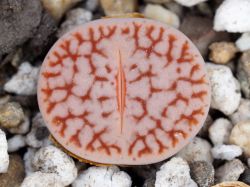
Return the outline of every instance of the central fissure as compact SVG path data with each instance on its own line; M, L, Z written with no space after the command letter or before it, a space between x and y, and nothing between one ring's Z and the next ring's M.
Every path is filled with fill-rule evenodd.
M125 104L126 88L126 80L124 70L122 64L122 57L121 52L122 51L118 50L118 67L117 82L116 80L117 86L117 102L118 110L120 114L120 133L122 133L124 120L124 111L126 103Z

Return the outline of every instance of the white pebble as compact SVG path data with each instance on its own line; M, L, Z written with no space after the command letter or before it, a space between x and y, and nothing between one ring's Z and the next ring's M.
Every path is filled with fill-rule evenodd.
M223 31L225 30L229 32L246 32L250 31L250 21L249 17L250 9L250 1L248 0L224 0L220 6L216 11L215 17L214 20L214 29L217 31Z
M8 169L9 163L9 156L7 151L8 149L8 147L5 133L0 129L0 173L6 173Z
M175 157L161 166L160 171L157 172L156 175L155 187L197 187L197 184L191 179L190 174L190 169L188 163L184 160L181 158Z
M26 177L21 185L21 187L64 187L64 186L61 182L57 180L57 175L53 173L48 173L36 172Z
M177 152L177 156L182 158L189 162L190 163L196 161L205 161L211 163L212 163L213 159L213 158L211 154L211 146L207 140L197 137L195 137L191 142L178 153Z
M216 177L218 184L219 182L230 181L237 181L242 173L244 172L245 168L242 162L238 159L234 159L234 160L229 161L217 169L216 169L215 173L215 177Z
M242 52L247 50L250 49L250 32L246 32L248 33L243 33L240 38L237 39L236 44L236 45L241 52L242 50Z
M160 5L147 4L145 8L144 13L145 17L156 20L160 21L166 24L174 27L177 28L179 27L180 23L179 17L173 12L167 9Z
M26 145L25 138L24 136L20 135L16 135L14 136L9 139L8 140L8 152L13 152L17 151L21 148L22 148Z
M66 33L75 27L86 23L90 21L91 21L92 17L92 13L89 11L85 9L81 8L77 8L72 10L67 13L66 20L61 24L60 28L57 33L57 37L59 38Z
M204 2L208 0L175 0L176 2L184 6L190 7L198 4Z
M239 146L233 145L218 145L214 147L213 147L211 151L214 158L217 159L227 160L231 160L241 155L242 154L242 150Z
M51 146L44 147L37 151L32 162L35 169L46 173L54 173L58 175L58 180L59 180L66 186L70 184L74 181L77 176L77 169L74 162L72 158L70 157L65 153L59 149L51 145Z
M240 146L243 150L246 156L250 157L250 121L242 121L234 126L231 132L230 139L230 143L233 144Z
M227 119L225 118L218 118L220 119L215 120L211 126L209 128L209 137L212 142L214 145L223 144L227 144L229 142L229 138L231 131L233 127L232 123Z
M14 93L18 95L35 95L36 93L37 87L37 83L39 72L39 68L35 67L32 67L30 63L26 62L23 62L19 67L17 74L13 75L13 76L4 86L4 90L7 92Z
M35 172L35 169L32 163L32 161L34 157L37 150L37 149L32 148L28 148L27 152L24 155L24 163L26 176L27 176Z
M238 80L234 78L234 77L229 67L223 65L219 65L208 63L206 63L207 72L210 80L212 92L211 108L213 108L219 110L225 114L228 115L232 114L238 107L240 103L241 96L240 87Z
M72 185L72 187L130 187L132 184L132 182L129 175L128 174L124 172L119 170L120 169L116 166L112 166L108 167L91 167L84 171L80 172L77 178Z
M236 112L235 112L231 115L229 116L231 121L232 121L233 124L236 124L242 121L246 121L250 120L250 100L246 99L241 99L240 105L239 106Z

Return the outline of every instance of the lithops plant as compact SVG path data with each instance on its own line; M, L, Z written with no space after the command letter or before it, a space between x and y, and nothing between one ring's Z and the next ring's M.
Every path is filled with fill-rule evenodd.
M49 52L42 65L38 86L38 99L41 112L53 137L66 151L80 160L98 164L137 165L155 163L170 157L187 144L197 133L201 127L207 115L210 102L210 87L203 60L199 52L189 39L180 32L160 22L141 18L108 18L90 22L74 29L58 40Z

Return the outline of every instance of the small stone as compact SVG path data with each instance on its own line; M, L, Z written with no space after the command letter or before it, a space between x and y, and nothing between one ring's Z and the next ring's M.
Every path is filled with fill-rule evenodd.
M27 176L35 172L35 169L32 163L32 161L34 157L37 150L33 148L28 148L27 152L24 155L24 160L25 170L26 176Z
M184 17L180 27L180 30L190 38L197 47L203 56L203 57L207 57L208 47L212 42L224 41L227 41L229 38L229 34L225 32L215 32L213 29L213 24L212 20L206 17L188 15Z
M233 181L231 182L225 182L218 184L214 186L211 187L250 187L250 186L249 186L242 182L237 181Z
M237 181L242 173L244 172L245 168L242 162L238 159L234 159L230 161L229 161L217 169L216 168L215 175L217 182L232 181Z
M59 38L76 26L84 24L90 21L91 21L92 17L92 13L89 11L82 8L77 8L68 12L66 16L66 21L65 21L61 24L60 28L57 33L57 37Z
M238 63L237 72L237 77L239 81L241 86L241 90L243 91L244 95L246 98L250 98L250 50L244 52L241 57Z
M213 108L219 110L224 113L224 114L229 115L235 112L239 106L241 97L240 88L239 82L234 77L229 67L227 67L223 65L217 65L209 63L206 63L207 72L210 80L212 92L211 108Z
M209 113L201 129L198 134L198 136L203 137L207 137L208 133L208 131L209 127L213 124L213 120L211 116L210 117Z
M246 168L248 169L245 169L244 173L242 174L241 175L239 180L247 184L250 184L250 168Z
M0 173L6 173L8 169L9 163L9 156L7 151L8 149L8 147L5 133L0 129Z
M4 90L7 92L14 93L20 95L35 95L37 90L37 83L39 71L39 68L31 66L31 64L27 62L23 62L19 67L17 74L13 75L13 76L4 86Z
M24 119L17 127L9 128L8 127L8 131L12 133L13 134L25 134L29 131L30 125L30 120L28 115L26 114L25 113Z
M250 1L248 0L224 0L220 6L216 11L215 17L214 20L214 29L217 31L221 31L225 30L229 32L246 32L250 31L250 21L249 17L250 7Z
M216 145L218 146L213 147L211 151L214 158L217 159L227 160L231 160L241 155L242 153L242 151L241 147L240 147L236 145Z
M57 174L58 181L61 181L63 185L67 186L73 182L77 176L77 169L74 162L72 158L70 157L65 153L59 149L53 146L46 146L48 147L44 147L37 151L33 159L32 163L35 169L44 173L53 173Z
M38 0L0 0L0 26L1 24L0 31L1 35L0 36L0 56L3 54L8 53L14 50L18 46L22 45L26 41L33 36L34 32L38 26L40 22L41 18L42 10L41 2Z
M57 179L57 175L53 173L45 173L39 172L35 172L30 175L26 177L20 187L62 187L66 186L64 185Z
M224 118L218 118L220 119L215 120L213 124L210 126L209 131L209 137L213 144L216 145L223 144L227 144L229 142L229 138L231 131L233 127L233 125L228 119Z
M209 57L210 60L215 63L221 64L225 64L229 62L232 58L234 58L237 51L237 49L234 43L232 42L215 42L210 45L209 48L211 51Z
M204 2L208 0L174 0L177 2L182 5L187 7L191 7L203 2Z
M240 146L243 150L245 155L249 157L250 155L250 121L242 121L234 126L231 132L230 139L230 143L233 144Z
M162 4L168 3L172 1L173 0L143 0L148 3Z
M186 161L190 163L196 161L205 161L211 163L212 163L213 159L212 155L211 154L211 146L207 140L201 138L195 137L191 142L178 153L177 152L177 156L182 158L186 160Z
M24 113L22 108L19 103L13 102L9 102L7 103L1 107L0 108L0 125L5 128L9 128L18 127L23 120L24 118Z
M26 146L25 137L21 135L16 135L14 136L9 139L8 140L8 151L9 153L12 152L18 151L19 149L24 147Z
M71 8L77 3L83 0L42 0L43 5L48 11L56 20L60 20L60 19L64 14L65 12Z
M10 156L10 161L9 165L8 172L3 174L0 174L0 187L19 187L21 184L25 176L24 166L23 163L22 159L19 155L15 154L11 155Z
M48 140L49 132L42 117L41 113L37 113L33 119L32 120L32 126L31 131L27 134L26 139L27 144L32 147L35 148L39 148L43 146L49 145L50 143L49 138Z
M238 38L236 42L235 41L237 48L241 51L245 51L250 49L250 32L246 32L248 33L243 33L240 38Z
M212 164L204 161L195 161L197 162L192 162L190 165L190 173L193 180L197 183L199 187L209 187L213 185L214 183L214 172L215 174L214 168Z
M180 23L179 17L174 13L160 5L147 4L145 8L144 13L145 17L156 20L160 21L166 24L174 27L177 28L179 27Z
M235 112L231 115L229 116L231 121L232 121L233 124L236 124L242 121L245 121L250 120L250 100L246 99L241 99L240 105L239 106L236 112Z
M111 16L120 15L122 14L135 12L137 7L137 0L100 0L101 5L104 11L106 16Z
M162 165L160 169L156 174L156 176L155 187L197 187L197 184L191 179L190 174L190 169L188 163L184 160L182 158L174 157L169 161Z
M250 167L250 159L249 157L247 161L248 167Z
M73 182L72 187L83 187L87 186L96 187L123 187L129 187L133 184L132 183L130 176L126 173L122 171L121 172L117 166L111 166L109 167L91 167L84 171L80 172L76 180Z

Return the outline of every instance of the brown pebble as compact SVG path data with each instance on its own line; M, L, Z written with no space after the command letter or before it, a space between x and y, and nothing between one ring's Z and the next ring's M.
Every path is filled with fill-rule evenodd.
M23 121L24 117L24 113L22 108L20 104L16 102L9 102L7 103L1 107L0 108L0 125L5 128L11 128L16 127Z
M8 172L3 174L0 174L0 187L19 187L21 184L25 176L24 165L22 159L19 155L13 154L14 155L10 155L10 164L8 170Z
M230 42L214 42L216 43L212 43L209 47L210 51L209 58L212 62L220 64L225 64L229 62L232 58L234 58L237 51L237 49L234 43Z

